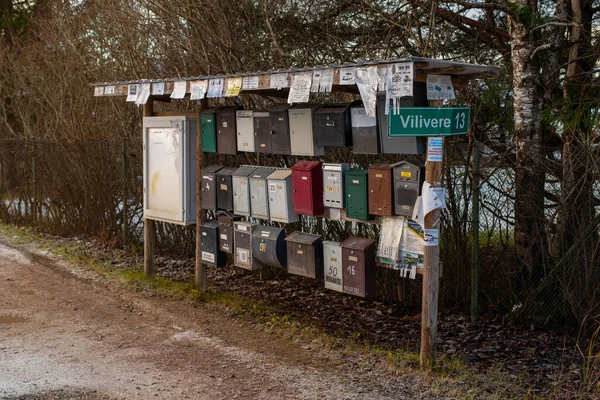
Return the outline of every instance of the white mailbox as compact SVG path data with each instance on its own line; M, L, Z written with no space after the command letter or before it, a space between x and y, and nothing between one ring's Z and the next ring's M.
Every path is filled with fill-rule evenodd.
M237 150L244 152L255 152L254 133L254 127L253 110L237 110L236 113L237 139Z
M291 223L299 221L299 216L294 212L293 205L292 180L292 172L288 169L274 171L267 179L268 183L270 219L273 221L284 223Z
M237 215L250 216L251 211L249 176L258 168L253 166L242 166L235 171L232 175L233 196L234 195L233 201L234 213Z
M312 156L324 155L324 147L316 145L316 138L314 130L314 123L315 111L321 106L306 104L300 104L292 107L288 110L289 116L290 142L292 155Z
M273 173L274 168L262 167L256 170L249 176L250 190L251 217L259 219L269 219L269 209L267 177Z
M336 208L345 208L344 182L343 179L345 171L349 170L349 164L345 163L338 164L330 163L323 163L323 198L325 207Z
M170 116L168 117L144 117L143 122L143 189L144 218L182 225L191 225L196 223L196 129L197 119L184 116Z
M325 288L336 291L343 292L342 254L341 245L339 242L329 241L323 241L324 274L325 276Z

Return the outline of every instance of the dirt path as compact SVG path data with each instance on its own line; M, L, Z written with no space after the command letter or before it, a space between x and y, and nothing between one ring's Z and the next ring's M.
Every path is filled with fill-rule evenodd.
M114 286L78 276L43 256L35 255L12 248L0 236L0 398L5 399L116 399L120 398L135 399L294 399L415 398L415 382L396 382L392 386L388 381L378 379L376 370L366 374L342 363L336 358L286 340L278 339L247 324L202 308L194 308L186 302L159 300L127 292Z

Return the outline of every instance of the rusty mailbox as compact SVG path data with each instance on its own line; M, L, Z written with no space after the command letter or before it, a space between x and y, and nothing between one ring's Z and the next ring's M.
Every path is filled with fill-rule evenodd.
M269 195L269 211L271 221L274 221L284 223L291 223L299 221L299 216L294 212L293 207L292 181L291 170L287 169L275 170L267 179Z
M254 147L256 152L268 153L272 153L271 134L271 121L269 112L259 111L255 111L253 116L254 126Z
M232 174L238 169L233 167L226 167L221 169L216 173L217 185L217 209L222 210L229 211L233 211L233 197L232 178Z
M272 153L290 155L291 153L289 117L289 113L288 111L291 106L286 103L280 103L272 106L269 111L270 120L271 148Z
M424 167L418 166L405 161L401 161L394 166L393 173L394 177L395 203L395 214L406 216L412 218L414 207L421 190L425 177L425 171Z
M269 211L268 188L267 180L268 176L274 172L275 168L261 167L256 170L249 176L250 190L250 203L251 217L259 219L269 219L270 215Z
M316 145L315 124L314 119L316 110L321 106L308 104L300 104L292 107L288 110L289 116L290 142L292 155L312 156L324 155L324 147Z
M234 213L238 215L249 216L251 213L249 176L257 169L257 167L251 166L242 166L235 171L232 175L233 197L233 207Z
M252 254L252 235L257 225L249 222L241 221L234 221L234 246L235 250L234 255L234 264L239 267L250 270L254 269Z
M351 110L352 136L353 152L359 154L379 154L379 140L377 132L377 120L376 116L371 117L367 115L365 108L362 105L358 106L353 106Z
M297 214L315 216L324 214L323 193L323 184L322 163L318 161L313 161L303 160L298 162L291 167L292 173L293 199L294 210Z
M287 258L285 236L285 231L281 228L258 225L254 230L252 237L252 253L255 269L261 269L265 266L269 266L273 267L286 269L287 263Z
M224 167L221 165L210 165L202 169L201 186L201 202L202 200L201 208L207 210L211 210L215 211L217 208L217 187L216 189L217 181L216 172L217 172Z
M395 209L393 190L392 170L397 164L373 164L368 170L368 196L369 214L373 215L388 216L393 216Z
M243 152L255 152L254 131L254 121L253 117L254 111L250 110L236 110L237 143L237 147L238 151Z
M285 238L287 245L287 269L288 273L315 279L323 279L323 243L322 236L318 235L300 232L294 232Z
M316 146L342 146L340 147L352 146L352 135L350 109L350 104L327 104L319 108L315 113L316 141Z
M387 154L423 154L426 150L426 137L402 136L389 137L388 132L388 116L385 112L386 106L386 95L378 95L377 102L377 113L379 133L379 140L382 153ZM423 82L414 82L413 97L400 97L400 107L410 107L427 106L426 91L426 84Z
M236 118L236 111L241 107L235 106L225 107L216 109L217 133L217 152L220 154L231 154L235 155L237 151L237 141Z
M371 296L375 294L376 271L376 255L375 240L356 237L351 237L341 243L342 251L343 283L343 292L349 294L362 297Z
M219 249L226 253L233 253L234 247L234 222L242 218L229 212L219 211L217 217L219 229Z
M332 241L323 241L324 274L325 288L343 293L343 277L342 264L341 243Z
M200 224L200 241L201 259L203 263L215 266L223 266L225 263L225 255L219 249L219 242L218 237L219 227L217 221L208 221Z
M343 176L345 172L349 169L349 164L345 163L338 164L332 163L323 163L323 199L325 207L336 208L344 208L345 201Z

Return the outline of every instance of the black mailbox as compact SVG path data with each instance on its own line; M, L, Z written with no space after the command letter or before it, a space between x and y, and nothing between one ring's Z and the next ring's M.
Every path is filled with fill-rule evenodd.
M350 104L332 104L330 105L324 105L315 112L316 140L316 146L352 146L351 116L350 113Z
M225 255L219 250L218 235L219 228L217 221L209 221L201 224L200 229L201 259L203 263L215 266L223 266L225 263Z
M224 167L221 165L210 165L202 169L201 188L201 208L207 210L217 210L217 205L216 172L217 172Z
M254 267L256 269L260 269L266 266L276 267L285 269L287 264L287 260L285 236L285 231L281 228L258 225L253 232L252 243L252 252Z
M319 235L300 232L294 232L286 237L287 247L288 267L287 269L289 273L315 279L323 279L323 238Z
M405 161L401 161L394 166L393 171L394 176L395 204L395 214L412 217L415 203L421 191L425 176L425 168L409 163Z
M234 257L235 265L241 268L252 270L257 268L257 265L253 262L252 251L252 234L257 225L249 222L239 221L234 222L235 248L235 253Z
M288 108L292 107L286 103L282 103L276 104L269 110L271 142L271 149L272 153L290 155L291 153L289 118Z
M229 211L233 211L233 196L232 179L232 175L238 168L226 167L221 169L216 173L217 183L217 209L222 210Z
M271 136L271 125L269 112L262 112L256 111L253 113L254 131L254 147L256 152L268 153L272 153Z
M226 253L233 253L234 245L234 230L233 223L241 218L231 213L223 211L219 211L217 217L219 229L219 249Z

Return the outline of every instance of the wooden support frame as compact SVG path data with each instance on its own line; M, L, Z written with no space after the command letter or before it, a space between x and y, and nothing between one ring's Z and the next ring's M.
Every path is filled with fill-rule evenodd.
M207 107L207 99L203 99L200 103L200 108L196 111L197 123L196 169L196 229L195 270L195 285L197 289L202 292L206 292L207 286L206 265L202 263L201 250L201 242L200 226L204 221L205 212L202 208L202 197L201 193L202 185L202 169L204 164L201 139L200 120L200 112Z
M147 277L151 277L155 275L154 260L154 253L156 237L155 226L155 221L144 217L144 272ZM151 96L143 107L143 116L146 117L153 116L153 100Z

